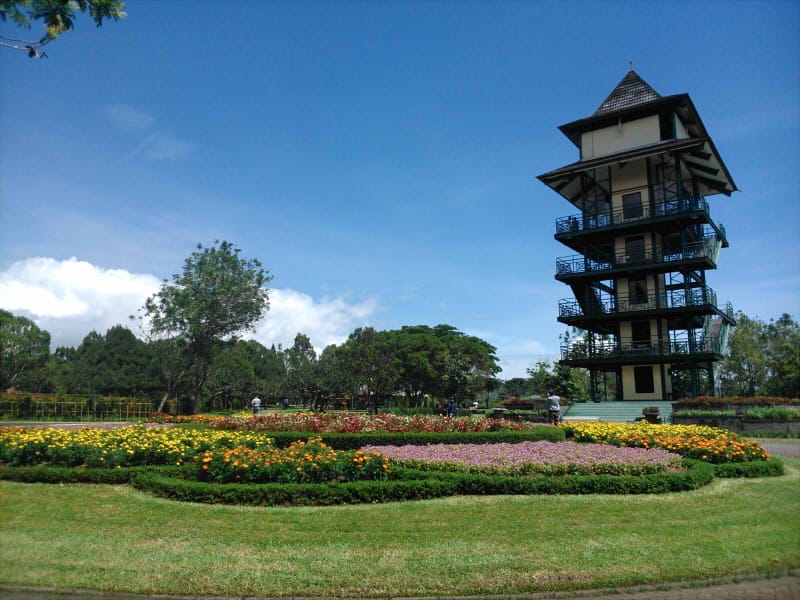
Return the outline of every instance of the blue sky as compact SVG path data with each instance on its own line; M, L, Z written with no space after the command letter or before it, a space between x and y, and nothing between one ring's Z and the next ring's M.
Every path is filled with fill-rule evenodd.
M162 279L178 271L196 244L225 239L240 245L244 256L259 258L274 276L272 310L254 334L262 343L290 343L297 330L309 334L317 348L343 340L354 327L447 323L496 345L506 377L523 375L526 367L556 357L562 327L556 320L558 299L569 296L569 288L553 280L555 259L571 252L553 240L555 218L573 213L571 206L535 179L536 175L577 160L577 151L556 126L591 114L627 72L628 62L661 95L689 92L741 192L710 198L713 218L725 225L731 245L708 280L720 298L765 321L786 312L800 317L800 209L797 199L800 168L800 4L793 2L201 2L131 0L124 20L96 29L87 18L47 48L49 59L37 61L3 48L0 59L0 307L28 316L53 333L54 343L76 345L92 328L102 332L135 310ZM2 34L20 37L13 25L2 24Z

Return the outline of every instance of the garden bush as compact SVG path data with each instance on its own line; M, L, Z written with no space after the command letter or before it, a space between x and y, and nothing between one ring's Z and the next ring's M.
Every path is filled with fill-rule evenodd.
M775 457L764 461L758 461L731 463L715 464L714 469L715 476L722 478L751 478L780 476L784 474L784 463Z
M144 470L133 478L132 484L139 489L161 497L193 502L272 506L281 505L327 505L415 500L456 495L567 494L637 494L689 491L706 485L714 479L714 467L699 461L688 461L686 471L642 476L621 476L599 475L594 476L518 477L491 476L465 473L415 471L410 469L398 469L388 480L322 484L226 484L191 481Z
M195 477L195 469L188 470L184 467L170 466L155 467L151 466L142 466L111 469L105 468L75 468L43 465L15 467L0 464L0 480L7 480L28 483L79 483L102 484L123 484L131 482L133 478L142 473L157 474L173 478Z

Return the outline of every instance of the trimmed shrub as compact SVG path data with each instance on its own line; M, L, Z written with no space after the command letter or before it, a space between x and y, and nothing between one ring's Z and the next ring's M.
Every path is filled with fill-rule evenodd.
M752 478L776 476L780 476L785 473L783 462L775 458L770 458L769 460L740 463L734 463L718 464L714 465L714 470L715 476L722 478Z
M425 472L398 468L390 480L321 484L221 484L191 481L154 472L144 471L137 473L131 482L135 487L161 497L193 502L272 506L287 505L323 505L385 502L426 499L455 495L540 494L634 494L675 492L696 489L711 482L714 477L713 466L697 461L689 461L685 472L649 475L640 477L628 476L503 477L461 473Z
M128 483L140 473L156 473L173 478L180 477L193 476L195 471L193 466L190 471L183 467L133 467L113 469L101 468L74 468L43 465L15 467L0 465L0 479L25 483L79 483L102 484L123 484Z

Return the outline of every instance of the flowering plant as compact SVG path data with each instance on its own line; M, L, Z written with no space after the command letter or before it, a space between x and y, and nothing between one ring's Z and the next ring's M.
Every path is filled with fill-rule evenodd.
M272 442L263 432L236 432L199 429L146 427L141 425L111 429L87 428L76 429L0 427L0 462L22 465L49 464L59 466L107 467L170 464L182 464L199 453L213 448L239 446L259 447Z
M401 416L387 413L374 415L346 413L276 413L256 416L234 416L216 419L209 424L219 429L270 431L285 431L319 433L405 432L474 432L520 430L533 428L533 424L496 419L465 417L451 418L442 416L426 415Z
M609 445L538 441L513 444L504 443L487 445L471 444L442 444L423 446L368 446L362 449L366 452L378 452L404 466L429 470L442 470L506 475L511 476L540 474L551 475L595 475L599 474L622 475L641 475L658 473L681 468L681 456L662 449L618 448Z
M292 443L288 448L278 449L269 444L254 449L245 447L223 448L207 451L195 458L199 468L200 480L224 483L233 482L272 483L314 483L385 479L390 471L389 459L376 452L358 451L336 451L325 444L318 437Z
M575 422L569 423L567 435L576 441L602 443L625 447L662 448L689 458L697 459L712 463L743 462L769 459L769 455L759 443L744 440L736 434L725 429L694 425L666 425L641 423Z

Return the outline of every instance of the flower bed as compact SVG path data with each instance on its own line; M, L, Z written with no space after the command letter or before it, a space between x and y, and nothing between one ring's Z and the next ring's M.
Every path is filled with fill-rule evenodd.
M312 438L306 442L298 441L283 449L273 448L270 443L264 447L252 449L243 446L209 450L194 459L200 466L198 475L200 480L221 483L237 482L242 483L318 483L384 479L390 471L389 459L376 452L358 450L338 452L323 443L320 438Z
M221 447L247 446L253 448L271 444L271 440L262 432L235 432L178 428L149 428L139 425L112 429L85 428L79 429L0 427L0 462L16 465L46 464L68 466L109 467L145 465L181 464L202 452Z
M727 430L713 427L690 425L660 425L645 423L632 424L599 422L573 422L567 426L567 435L576 441L602 443L618 446L649 448L662 448L686 457L717 464L726 463L768 460L770 455L756 442L750 442Z
M340 433L397 432L407 433L416 432L434 433L447 432L473 432L523 430L531 428L533 424L495 419L464 417L453 418L431 415L420 415L406 416L383 413L375 415L346 413L276 413L256 416L233 416L225 418L217 418L210 422L210 426L218 429L268 431L287 431L317 433L335 432Z
M599 444L580 444L573 442L554 443L545 441L511 444L474 445L470 444L415 446L366 446L364 452L377 452L404 466L418 469L484 473L514 476L538 474L551 475L641 475L657 473L680 468L682 460L680 456L662 449L622 448Z

